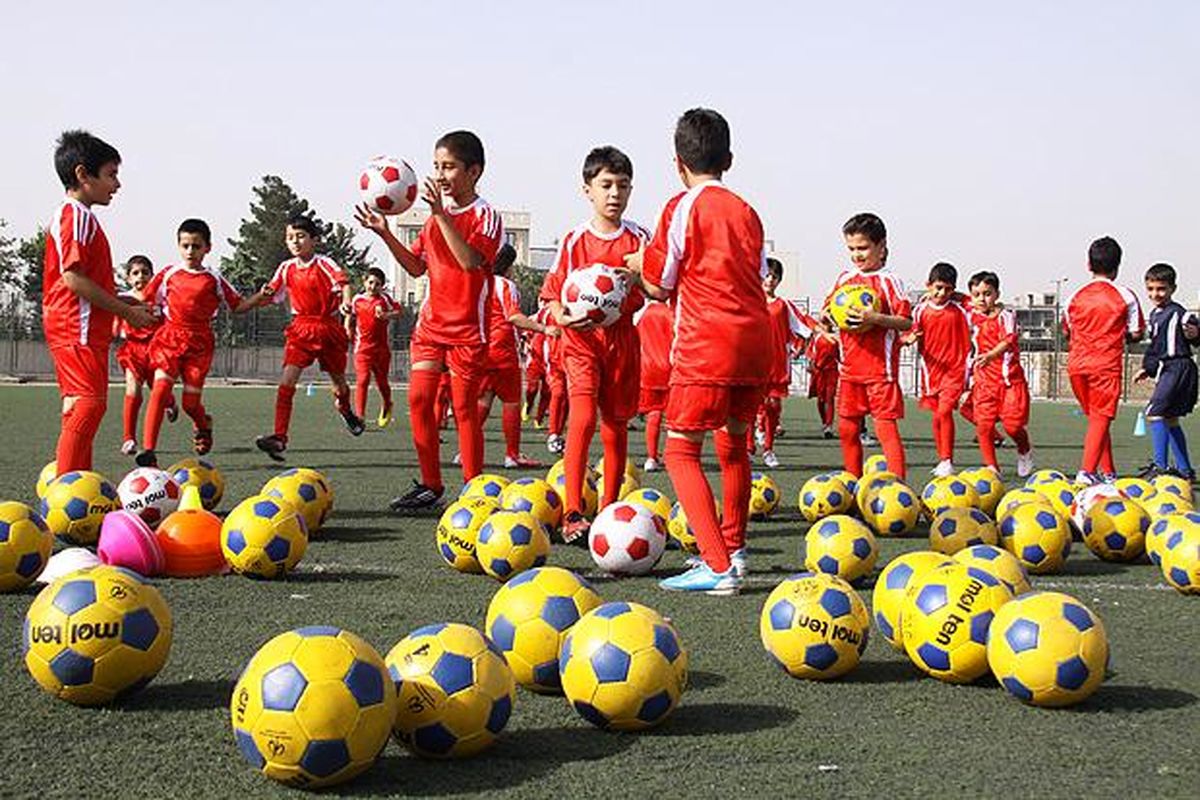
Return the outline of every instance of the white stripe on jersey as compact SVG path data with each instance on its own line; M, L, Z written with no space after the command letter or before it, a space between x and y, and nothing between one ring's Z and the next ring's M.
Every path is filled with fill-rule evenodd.
M667 256L663 267L660 285L663 289L675 289L678 281L678 269L685 255L686 238L692 207L700 193L709 186L717 184L713 181L700 184L689 189L679 201L672 215L667 234Z

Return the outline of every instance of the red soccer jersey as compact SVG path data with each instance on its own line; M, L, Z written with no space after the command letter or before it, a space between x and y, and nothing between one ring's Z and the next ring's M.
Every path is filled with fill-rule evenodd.
M462 268L443 236L436 220L432 217L427 220L411 251L424 262L429 281L429 289L417 320L424 334L445 345L486 343L490 267L504 239L501 217L481 196L467 207L446 209L452 225L468 245L481 255L485 268L472 270Z
M161 270L153 276L143 292L150 302L160 308L167 323L190 328L209 328L222 305L232 309L240 303L242 298L236 290L215 268L204 266L198 270L193 270L181 265L174 265Z
M885 381L896 382L901 343L899 331L872 326L862 331L844 331L840 333L841 359L840 375L842 379L853 382L866 383ZM852 266L839 275L824 305L827 306L834 292L843 286L857 284L871 287L880 299L880 313L905 317L912 317L912 308L901 279L885 267L873 272L864 272Z
M318 255L305 264L297 257L281 263L266 287L274 294L273 302L280 303L288 299L293 315L308 317L331 317L337 314L340 308L342 287L348 283L348 279L340 267L332 259Z
M1092 280L1080 287L1068 300L1062 326L1070 337L1068 360L1068 374L1100 374L1121 375L1126 336L1140 337L1144 327L1144 319L1136 295L1129 289L1101 276L1094 276Z
M809 362L809 372L815 372L823 370L838 368L839 348L837 341L832 341L822 335L815 335L809 341L806 352Z
M504 276L493 276L490 297L491 306L489 319L488 352L489 367L493 369L512 368L519 366L515 326L509 321L513 315L521 313L519 291L514 281Z
M670 306L662 302L652 301L647 303L635 318L640 340L640 388L647 389L664 390L668 388L671 369L670 352L673 339L674 318Z
M752 207L718 181L709 181L695 186L666 203L654 236L644 255L644 275L649 282L674 293L676 312L675 338L672 348L671 385L702 384L733 386L764 385L770 365L770 353L762 338L769 322L762 282L767 270L761 221Z
M974 372L974 382L983 386L1010 385L1016 381L1023 381L1025 377L1019 356L1018 342L1019 334L1015 312L1010 309L1002 309L995 315L990 317L977 312L971 312L970 317L972 339L976 356L991 351L1002 342L1009 341L1009 346L1000 357L983 366L976 366Z
M48 346L80 345L104 348L110 343L113 335L114 314L94 306L70 290L62 279L66 271L75 271L91 280L108 293L115 294L115 280L109 243L93 212L81 202L67 198L57 209L47 230L43 268L43 328Z
M582 224L571 231L562 240L555 265L546 275L539 297L543 302L560 301L563 286L569 273L596 264L601 264L613 267L624 267L624 257L639 250L650 238L649 233L638 224L628 220L623 220L616 232L604 233L598 231L589 223ZM616 324L631 324L633 313L642 306L644 299L640 288L634 288L628 293L622 308L622 317ZM594 333L600 329L593 329L585 333Z
M926 299L920 301L913 310L913 331L924 334L918 340L918 352L920 360L920 388L923 394L930 395L947 383L967 385L969 375L972 341L970 315L963 305L961 295L941 305Z
M161 320L156 324L141 328L135 328L131 326L124 320L117 319L116 324L117 334L126 341L148 343L153 337L154 333L161 324ZM123 292L117 295L123 301L129 304L139 304L144 302L143 298L132 292Z
M385 316L400 308L393 298L384 291L377 295L359 293L351 300L355 322L355 342L356 352L366 352L388 348L389 319Z
M801 343L812 335L812 330L804 321L801 314L791 302L778 297L767 299L767 306L770 323L770 337L771 359L767 383L774 385L790 383L791 377L791 357Z

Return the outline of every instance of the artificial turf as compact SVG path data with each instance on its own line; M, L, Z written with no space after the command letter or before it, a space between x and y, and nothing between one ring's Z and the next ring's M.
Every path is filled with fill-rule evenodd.
M691 683L679 709L661 729L641 734L606 734L585 723L560 699L521 692L510 724L494 749L462 763L422 761L391 744L371 772L329 793L368 796L475 795L537 797L812 795L821 796L1194 797L1198 783L1200 606L1166 587L1155 567L1101 562L1078 545L1063 575L1033 578L1033 585L1073 593L1103 618L1112 648L1112 674L1096 695L1077 708L1054 711L1025 707L989 680L963 688L925 678L876 635L855 672L838 681L822 683L790 680L764 655L758 636L759 609L771 586L801 566L804 523L794 509L798 487L811 474L840 466L837 442L820 440L811 402L793 398L785 407L786 436L776 447L784 466L773 473L787 498L777 517L750 527L752 584L736 599L681 596L658 591L653 578L601 580L585 550L556 546L550 561L593 578L603 598L645 602L671 618L690 653ZM459 621L481 626L495 584L490 578L457 574L442 564L433 544L436 515L402 518L386 511L386 501L416 476L415 457L403 415L388 429L352 439L321 392L298 396L289 465L321 469L336 488L335 512L293 576L274 583L232 576L159 582L174 615L174 641L168 665L149 687L116 707L83 710L46 696L25 672L21 656L21 620L36 590L0 596L0 682L6 702L0 722L0 797L189 797L294 795L252 771L235 748L226 704L239 669L259 645L281 631L308 624L338 625L358 633L384 652L411 630L430 621ZM51 456L57 431L56 392L49 387L0 387L0 499L31 501L37 471ZM213 458L228 479L223 511L256 490L278 468L252 448L252 438L270 426L273 394L264 388L212 388L205 398L216 420ZM1034 407L1032 432L1041 465L1070 469L1076 462L1085 423L1065 404ZM119 398L115 393L98 440L96 468L115 481L133 464L119 454ZM927 415L912 408L902 427L910 454L910 479L917 485L933 462ZM1132 438L1134 410L1126 409L1114 427L1118 462L1128 470L1144 462L1148 440ZM164 432L163 464L184 456L191 435L183 421ZM882 541L879 568L896 553L925 546L922 537ZM959 431L960 462L975 461L965 430ZM656 574L669 574L680 563L678 552L668 552ZM501 452L495 419L487 435L490 456ZM544 452L539 434L527 429L529 453ZM664 474L644 476L644 484L670 490ZM645 454L637 432L630 452L639 463Z

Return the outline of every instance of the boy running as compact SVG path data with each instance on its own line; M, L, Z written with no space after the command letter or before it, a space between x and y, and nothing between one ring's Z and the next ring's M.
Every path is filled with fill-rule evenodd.
M158 324L142 328L134 328L118 318L116 322L115 334L122 340L115 353L116 360L123 370L125 379L125 392L122 417L123 433L122 454L131 456L137 453L137 421L143 400L142 386L153 388L154 370L150 362L150 343ZM125 266L125 280L130 291L117 296L126 303L139 304L146 302L143 292L154 273L152 262L145 255L134 255L129 258ZM173 423L177 417L178 410L172 394L167 397L166 418Z
M365 420L367 395L371 380L375 381L382 403L377 421L378 427L383 428L390 424L393 412L392 395L389 378L392 355L389 340L390 321L403 316L403 310L385 290L386 276L381 269L372 266L363 278L363 292L354 296L351 302L352 313L345 318L347 334L354 344L354 359L356 380L355 393L355 416Z

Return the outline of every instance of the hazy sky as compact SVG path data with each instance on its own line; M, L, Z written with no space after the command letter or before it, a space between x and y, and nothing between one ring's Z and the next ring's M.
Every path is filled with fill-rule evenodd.
M52 140L65 127L85 126L121 149L124 188L101 216L118 259L140 250L165 263L174 257L173 232L182 217L203 216L214 226L219 255L249 205L250 189L263 174L280 174L327 218L349 221L360 165L372 155L389 152L424 168L439 133L464 126L481 134L489 156L481 192L498 207L532 211L535 243L549 243L588 213L578 187L581 158L594 144L613 143L630 153L637 171L630 215L650 226L677 184L671 161L672 124L682 110L701 103L721 110L732 124L735 165L727 181L757 208L778 248L801 253L804 290L820 295L843 262L840 224L854 211L875 210L888 222L893 264L908 280L921 283L934 260L949 260L965 271L988 266L1002 273L1005 295L1048 289L1053 277L1083 278L1086 246L1096 235L1113 234L1127 250L1123 278L1135 285L1148 264L1165 259L1180 268L1184 301L1194 304L1200 280L1196 233L1200 208L1200 2L1105 2L911 3L625 2L224 2L5 2L0 62L1 216L19 236L45 221L61 193L51 166Z

